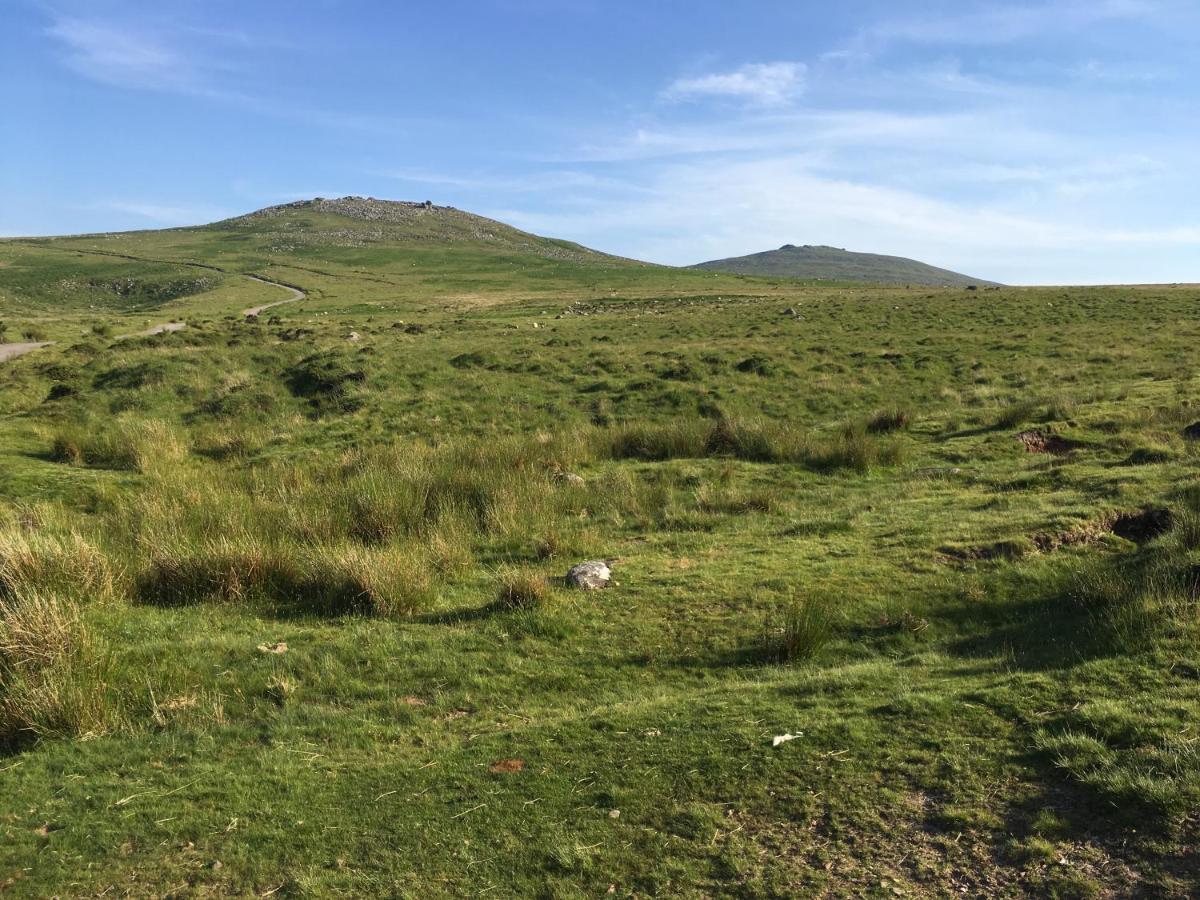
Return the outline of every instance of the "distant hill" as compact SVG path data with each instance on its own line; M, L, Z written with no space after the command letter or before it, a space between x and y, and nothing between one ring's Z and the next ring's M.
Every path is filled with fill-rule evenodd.
M939 268L908 258L876 254L853 252L828 246L796 245L787 244L775 250L700 263L689 268L748 275L784 277L809 280L858 281L877 283L901 283L940 286L990 285L995 283Z
M633 262L596 251L568 241L543 237L525 232L504 223L451 207L435 205L431 202L396 201L354 196L333 199L315 198L270 207L201 227L207 230L240 232L249 235L273 235L280 247L364 247L388 243L413 246L474 245L497 251L582 263L624 264Z

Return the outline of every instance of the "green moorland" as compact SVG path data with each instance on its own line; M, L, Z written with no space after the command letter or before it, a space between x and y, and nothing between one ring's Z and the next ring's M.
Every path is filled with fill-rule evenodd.
M1186 433L1200 416L1198 287L932 289L777 281L638 265L440 209L381 222L309 204L197 229L0 242L0 302L7 340L50 339L56 344L0 364L0 891L30 896L1190 896L1200 892L1200 622L1200 457ZM585 559L611 560L615 584L594 593L564 587L566 568ZM284 297L246 273L302 288L307 297L247 319L240 310ZM188 322L180 332L116 339L166 320Z

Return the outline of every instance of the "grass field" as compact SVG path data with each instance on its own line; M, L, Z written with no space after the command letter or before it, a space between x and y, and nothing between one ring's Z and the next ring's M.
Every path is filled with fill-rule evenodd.
M1200 486L1196 434L1200 287L942 289L800 283L643 266L436 211L415 223L378 224L300 208L199 229L0 242L0 296L7 339L57 342L0 366L0 885L17 896L1187 896L1200 892L1200 648ZM570 565L609 559L615 583L592 593L561 585ZM281 297L246 273L297 286L308 296L248 320L240 310ZM180 332L117 341L113 337L163 321L187 321Z

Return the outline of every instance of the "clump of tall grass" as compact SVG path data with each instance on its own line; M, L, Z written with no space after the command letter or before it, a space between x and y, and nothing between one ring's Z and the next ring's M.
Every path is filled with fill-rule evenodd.
M886 434L906 429L911 422L911 415L908 410L898 407L890 407L877 411L868 421L866 425L866 431L871 434Z
M233 429L222 426L209 426L193 430L190 443L193 451L197 454L217 461L234 460L245 460L260 452L269 442L271 435L266 429L243 425Z
M762 640L761 650L763 658L771 662L788 663L812 659L833 637L837 618L837 609L831 598L821 595L801 595L793 598L767 622Z
M1039 405L1035 400L1022 400L1008 403L997 412L992 421L992 427L999 429L1013 428L1037 417Z
M10 528L0 531L0 600L18 597L27 592L52 592L56 595L83 602L113 596L117 573L107 556L75 531L61 536L53 533Z
M496 599L497 605L504 609L513 610L531 610L545 607L551 599L552 590L549 582L545 575L534 571L522 569L513 569L501 572L499 578L500 584Z
M48 593L29 591L0 598L0 745L13 747L44 736L76 736L104 731L109 717L102 656L81 618L78 605Z
M161 548L151 552L148 565L135 582L135 597L140 603L174 606L207 602L264 604L279 612L296 614L396 616L424 610L432 602L437 576L426 554L420 548L397 546L370 548L354 544L278 547L243 539L213 541L197 546Z
M868 434L865 425L852 421L847 423L833 436L810 446L805 461L810 468L827 471L841 469L848 469L859 472L867 472L877 467L899 465L904 459L904 445L897 440L875 438Z
M176 464L187 455L188 445L173 427L163 421L119 419L109 425L93 422L62 426L53 433L50 442L49 454L52 460L76 466L85 466L146 473L161 467Z
M660 460L682 458L728 457L753 462L798 464L819 470L846 468L864 472L875 466L894 464L902 459L902 445L894 440L883 440L869 433L866 425L848 423L831 437L817 437L806 434L790 423L765 420L743 420L724 417L714 420L679 420L658 425L624 425L596 432L597 453L615 459Z
M650 461L658 461L680 458L697 458L708 455L708 445L712 424L706 420L682 420L664 424L629 423L615 426L608 430L599 431L596 436L601 452L613 459L638 459Z

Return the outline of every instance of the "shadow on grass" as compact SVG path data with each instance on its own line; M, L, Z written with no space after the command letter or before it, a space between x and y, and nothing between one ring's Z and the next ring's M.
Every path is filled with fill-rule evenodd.
M416 624L439 625L449 625L466 624L483 621L507 614L511 614L514 611L497 600L493 600L481 606L475 607L465 607L437 612L421 613L408 617L406 621Z
M948 644L948 651L967 656L1005 656L1018 668L1037 670L1065 669L1089 659L1140 652L1151 646L1155 634L1168 623L1172 613L1164 609L1160 597L1196 597L1200 592L1200 573L1182 556L1165 546L1151 542L1129 553L1086 555L1066 567L1046 565L1035 569L1010 568L994 573L984 588L975 595L962 594L938 608L937 615L964 636Z

